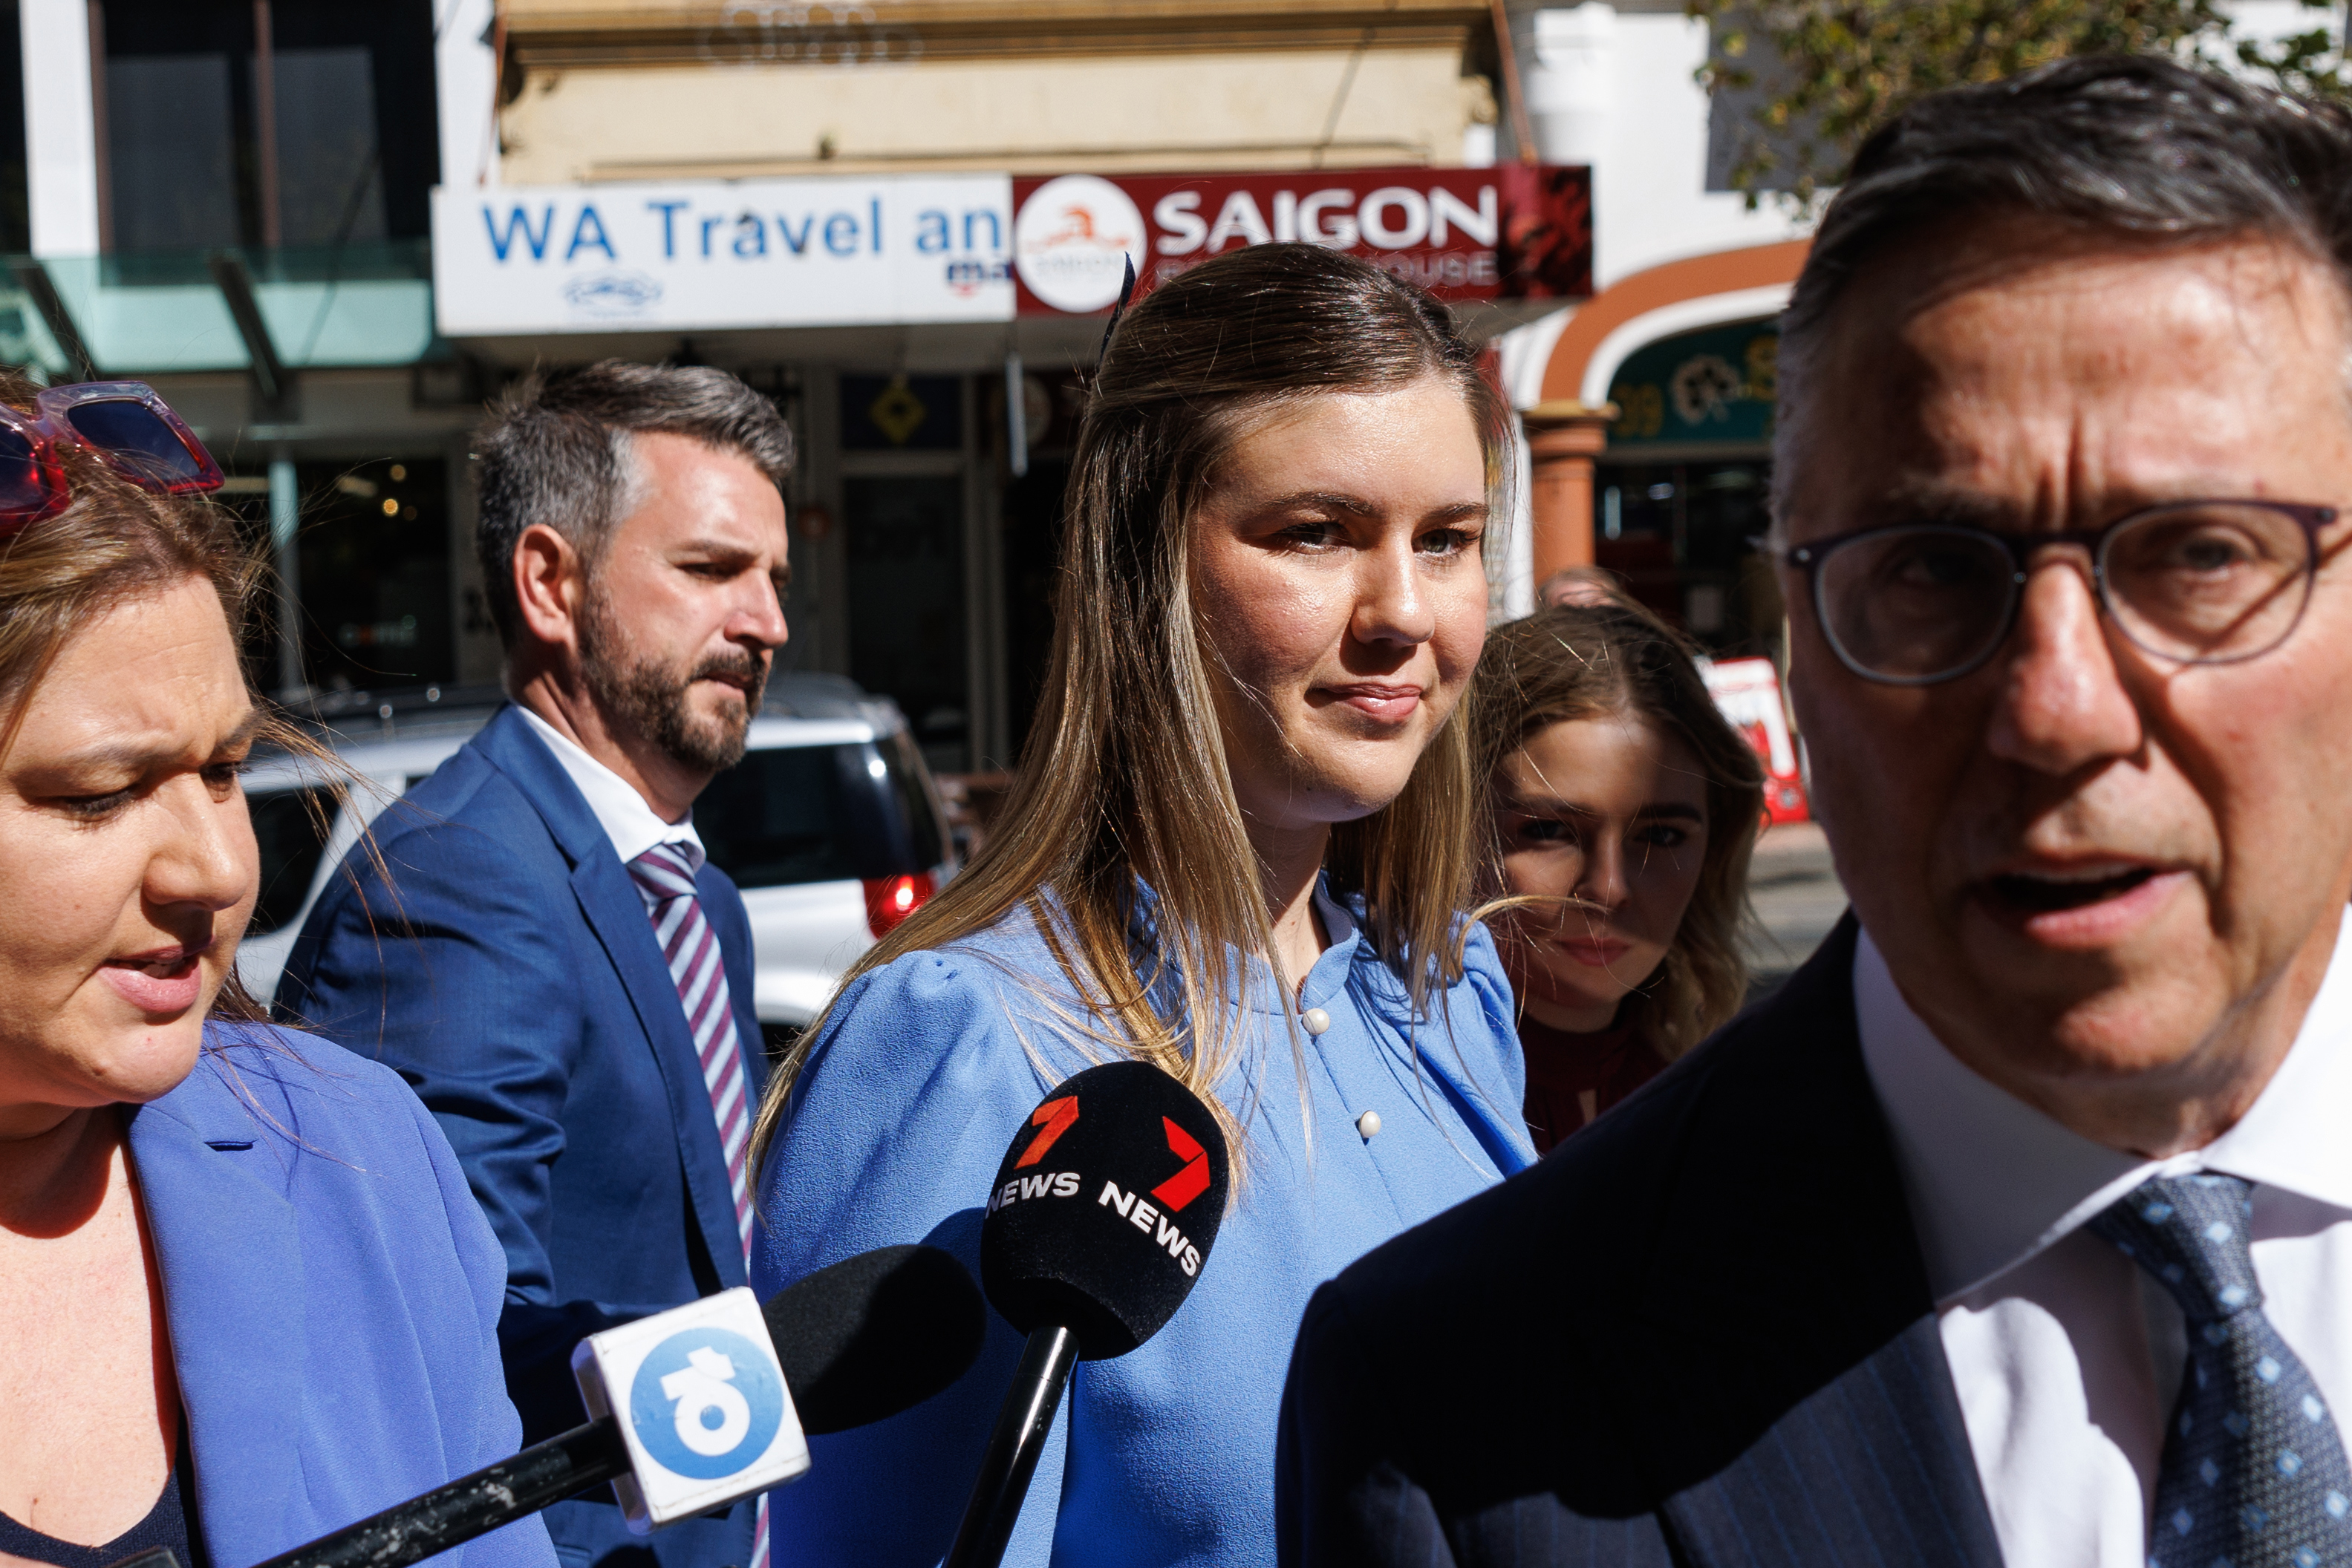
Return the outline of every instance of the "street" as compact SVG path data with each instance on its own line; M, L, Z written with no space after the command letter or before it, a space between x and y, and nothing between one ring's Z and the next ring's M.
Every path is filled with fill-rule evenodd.
M1749 1000L1768 995L1813 952L1844 911L1847 900L1833 869L1824 833L1817 824L1804 823L1769 828L1757 844L1751 866L1749 890L1756 918L1748 934L1748 956L1750 967Z

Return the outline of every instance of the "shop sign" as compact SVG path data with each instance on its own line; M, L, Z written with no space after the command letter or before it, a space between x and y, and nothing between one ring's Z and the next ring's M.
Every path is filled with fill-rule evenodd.
M1130 256L1147 287L1235 246L1298 239L1360 256L1445 299L1581 298L1591 293L1591 237L1589 170L1514 165L1486 169L1403 169L1108 178L1086 174L1017 180L998 173L436 189L432 202L437 327L446 337L1006 320L1015 314L1097 314L1114 303Z
M1705 682L1722 716L1755 749L1765 774L1767 821L1774 825L1810 820L1799 755L1790 732L1776 666L1769 658L1749 657L1708 663L1704 669Z
M1403 168L1150 176L1072 174L1013 181L1014 258L1019 311L1024 314L1094 313L1116 301L1127 258L1132 255L1145 288L1234 246L1275 241L1304 241L1358 255L1444 299L1579 298L1591 294L1592 238L1590 171L1580 167L1506 165L1481 169Z
M436 189L433 208L435 285L439 329L447 336L1002 320L1013 316L1010 181L1003 175L978 174Z
M1773 319L1687 332L1646 346L1629 357L1613 377L1609 396L1620 413L1609 434L1609 451L1614 455L1653 449L1725 443L1768 444L1772 437L1777 400L1778 322Z

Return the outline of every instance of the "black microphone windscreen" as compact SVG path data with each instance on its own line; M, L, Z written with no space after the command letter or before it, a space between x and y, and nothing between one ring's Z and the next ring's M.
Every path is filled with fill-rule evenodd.
M879 1421L922 1402L953 1384L976 1360L985 1333L986 1312L979 1291L962 1264L948 1252L928 1245L899 1245L861 1253L814 1272L771 1298L761 1309L804 1434L822 1435Z
M1210 1110L1180 1082L1155 1066L1130 1061L1097 1066L1068 1078L1038 1106L1013 1140L990 1194L982 1235L982 1278L990 1302L1024 1334L1054 1324L1075 1331L1083 1360L1125 1354L1160 1331L1187 1298L1213 1243L1228 1195L1226 1141Z

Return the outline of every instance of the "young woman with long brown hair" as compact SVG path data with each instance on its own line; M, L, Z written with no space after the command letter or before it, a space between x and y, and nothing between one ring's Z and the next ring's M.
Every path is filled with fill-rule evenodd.
M1004 821L971 868L860 963L774 1085L761 1118L764 1291L866 1247L929 1238L976 1264L980 1209L1005 1147L1047 1087L1096 1061L1150 1061L1196 1090L1228 1126L1237 1192L1199 1284L1167 1328L1128 1356L1080 1364L1006 1559L1020 1564L1270 1562L1278 1396L1300 1313L1314 1286L1369 1248L1528 1163L1508 993L1483 930L1465 926L1479 795L1459 702L1481 648L1488 597L1481 555L1507 417L1444 308L1367 265L1307 245L1231 252L1159 287L1117 326L1090 392L1070 486L1052 667ZM951 1392L889 1423L818 1441L811 1477L772 1497L780 1563L929 1565L945 1550L1021 1342L998 1322L980 1366Z
M1517 999L1528 1079L1526 1113L1533 1143L1546 1151L1631 1093L1736 1012L1747 982L1739 945L1748 868L1764 806L1759 760L1716 707L1685 643L1645 610L1616 602L1559 605L1495 630L1481 658L1476 701L1483 774L1491 791L1497 860L1485 892L1513 901L1491 923Z

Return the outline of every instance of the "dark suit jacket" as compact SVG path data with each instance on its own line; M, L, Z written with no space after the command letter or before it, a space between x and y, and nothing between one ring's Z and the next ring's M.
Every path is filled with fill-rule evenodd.
M1373 1251L1320 1291L1306 1313L1287 1388L1277 1485L1282 1562L1294 1565L1637 1564L1995 1567L2001 1558L1964 1430L1885 1124L1861 1061L1850 981L1856 931L1850 915L1816 956L1775 995L1537 1166Z
M437 1118L507 1255L506 1304L499 1330L509 1384L530 1443L584 1420L568 1358L583 1334L746 1282L742 1246L710 1101L677 994L640 894L583 798L518 709L509 707L375 822L381 869L361 845L308 920L279 985L278 1008L355 1051L395 1067ZM749 1562L751 1507L677 1526L645 1542L630 1536L610 1495L551 1509L549 1528L565 1564L660 1561L664 1568L722 1568ZM740 895L722 873L706 865L697 885L719 939L755 1103L764 1080L749 927Z

